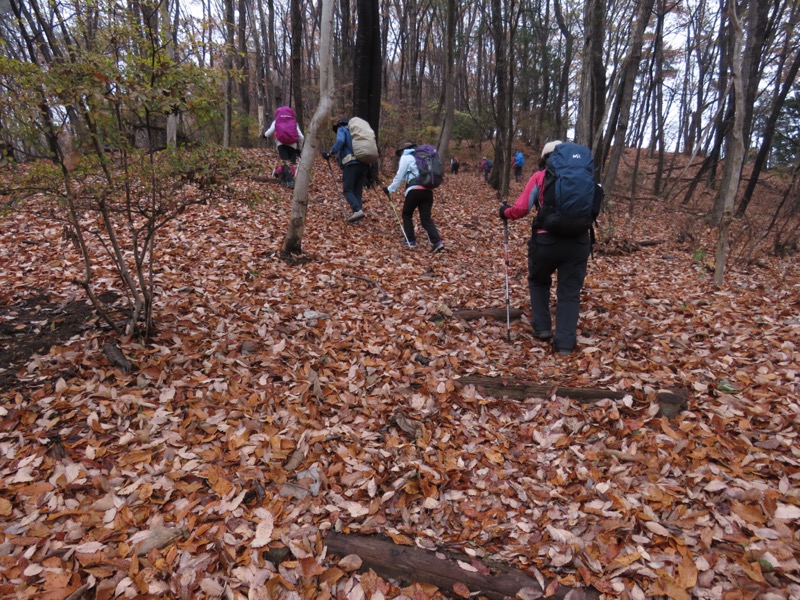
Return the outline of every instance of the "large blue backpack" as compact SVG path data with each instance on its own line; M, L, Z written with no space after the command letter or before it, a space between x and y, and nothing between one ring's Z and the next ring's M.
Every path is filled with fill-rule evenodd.
M603 195L602 188L595 183L593 158L589 149L581 145L569 142L564 142L558 145L547 160L544 187L544 202L535 222L536 226L556 235L572 237L576 237L589 230L598 214Z

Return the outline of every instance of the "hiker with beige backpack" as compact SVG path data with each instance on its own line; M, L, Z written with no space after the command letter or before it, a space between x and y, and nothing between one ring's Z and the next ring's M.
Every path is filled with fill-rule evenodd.
M336 154L338 163L342 171L342 180L343 194L352 212L347 221L351 223L356 222L365 217L362 197L363 189L373 163L378 161L378 150L374 132L366 121L358 117L354 117L350 119L340 118L333 123L333 129L336 134L336 140L329 152L323 152L323 158L329 160L332 155Z

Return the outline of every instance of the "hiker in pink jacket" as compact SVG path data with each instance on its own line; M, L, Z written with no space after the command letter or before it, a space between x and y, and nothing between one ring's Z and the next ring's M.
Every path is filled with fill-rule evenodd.
M293 187L294 183L293 176L289 175L295 170L288 168L287 163L296 164L298 155L304 141L304 136L296 120L295 110L288 106L281 106L276 110L275 119L270 126L264 133L264 138L268 138L274 135L279 157L283 163L283 172L291 178L286 180L288 187Z

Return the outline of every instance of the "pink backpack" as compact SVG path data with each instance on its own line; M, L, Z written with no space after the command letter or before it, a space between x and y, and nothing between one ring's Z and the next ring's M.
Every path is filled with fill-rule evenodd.
M275 117L275 137L279 143L289 145L298 143L298 139L296 116L294 109L288 106L281 106L276 110Z

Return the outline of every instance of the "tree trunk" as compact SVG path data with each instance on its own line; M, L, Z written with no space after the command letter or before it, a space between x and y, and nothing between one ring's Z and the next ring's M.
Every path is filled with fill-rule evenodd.
M457 7L456 0L447 0L447 29L446 33L447 55L444 76L444 115L438 147L438 151L442 160L445 165L449 157L449 145L452 134L454 119L456 61L455 56L455 42Z
M762 142L755 160L749 182L736 212L736 217L744 216L753 194L761 172L765 164L771 148L777 122L789 92L793 89L795 80L800 66L800 50L795 50L794 60L783 78L783 84L773 101L767 121L762 131ZM785 47L784 54L788 56L789 49ZM787 37L787 45L791 39Z
M558 27L565 39L565 48L564 61L558 86L558 90L556 96L556 105L557 109L554 135L555 139L563 139L566 137L568 117L568 93L570 69L573 57L575 36L568 27L564 19L561 7L561 0L554 0L554 13Z
M653 117L654 121L653 130L653 143L657 148L657 158L656 171L653 184L653 193L657 195L661 192L665 158L665 123L666 115L664 109L664 83L663 79L664 45L663 33L664 29L664 22L666 11L665 0L658 0L657 23L654 42L655 46L654 57Z
M293 100L293 104L295 111L298 125L303 129L304 125L302 83L302 72L303 58L302 45L303 39L302 0L291 0L291 28L292 32L291 49L291 80Z
M223 147L228 148L231 146L233 99L233 85L234 43L234 7L233 0L224 0L225 18L226 52L225 63L224 104L223 127Z
M742 62L739 67L741 92L743 96L741 104L742 115L734 114L739 107L735 97L736 91L734 87L734 103L731 107L733 116L727 120L729 128L738 126L731 122L741 117L741 130L736 135L740 135L745 153L749 145L749 126L752 121L753 105L755 104L756 90L759 81L758 70L760 63L759 56L762 52L765 38L765 25L767 20L768 6L763 0L757 0L748 5L747 21L747 32L742 34L742 43L745 47L740 50L740 56L735 54L735 47L732 51L731 62L738 60ZM741 175L741 166L728 158L735 152L729 145L734 142L734 136L726 136L726 158L720 190L715 202L711 217L712 225L720 225L727 201L726 197L729 178L736 177L737 189ZM736 32L733 32L733 43L736 43ZM752 76L757 81L749 81ZM744 152L741 160L744 160Z
M340 81L350 81L353 75L354 59L354 46L352 30L352 8L350 0L340 0L340 6L341 16L340 21L341 35L340 54L337 69Z
M587 0L584 21L586 35L583 52L580 94L580 101L578 109L578 120L576 124L576 141L590 148L595 156L595 164L596 174L602 172L603 157L599 150L602 139L601 125L605 108L606 79L603 47L605 38L605 12L606 8L604 0Z
M259 109L259 137L263 133L268 126L267 121L268 115L274 114L272 99L270 93L271 85L271 73L270 58L271 48L270 39L267 27L267 20L264 10L264 2L257 1L253 3L258 6L260 36L253 36L257 39L256 44L258 82L257 86L259 91L260 100Z
M380 122L380 109L382 68L380 18L378 0L357 0L358 19L353 82L353 114L365 119L370 125L378 137Z
M645 0L640 3L636 22L633 28L629 50L622 67L623 78L615 99L612 114L612 119L609 123L605 146L602 154L595 159L602 161L604 156L610 152L608 164L604 175L603 186L607 197L612 195L618 167L624 150L635 82L639 71L642 53L644 34L650 19L655 0ZM613 151L611 147L612 138L614 142Z
M274 115L274 111L279 105L283 104L283 97L282 86L278 83L279 65L278 51L275 33L275 24L276 20L275 15L274 0L267 0L268 27L269 43L268 57L272 62L272 67L270 71L271 79L267 82L267 86L272 92L267 101L267 115Z
M320 129L328 120L333 103L334 83L332 30L333 32L333 0L321 0L320 53L320 100L306 136L296 177L289 228L280 253L284 256L302 253L302 244L308 205L308 188L315 158L318 152L319 144L318 133Z
M491 0L492 35L495 53L495 77L496 93L495 97L496 135L494 164L490 178L490 185L497 190L502 199L508 196L511 163L513 88L512 68L515 26L514 17L516 13L510 0Z
M162 20L164 27L164 32L167 54L171 61L175 62L177 59L176 53L177 35L177 27L171 27L170 10L170 2L164 1L161 6L162 14ZM175 148L177 143L178 114L176 109L170 111L167 116L166 131L166 143L168 148ZM175 6L176 16L179 11L179 6Z
M239 16L237 31L238 44L237 61L240 73L239 90L239 104L241 113L239 129L240 145L243 147L250 147L249 130L250 102L250 85L248 57L247 40L247 7L246 0L239 0L238 8Z
M731 64L733 80L734 112L734 120L729 133L728 143L729 155L725 161L729 163L730 169L726 164L726 170L730 173L721 187L721 196L724 202L721 220L719 226L718 240L716 256L714 282L719 288L723 283L727 254L728 234L737 193L745 150L743 129L745 112L744 103L744 83L742 79L742 54L743 32L736 10L735 0L730 0L728 12L733 36L733 48Z

